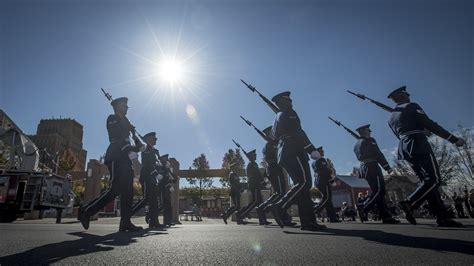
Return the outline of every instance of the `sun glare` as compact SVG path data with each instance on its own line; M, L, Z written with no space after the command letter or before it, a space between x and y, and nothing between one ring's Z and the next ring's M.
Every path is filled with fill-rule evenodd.
M183 82L185 77L185 68L183 64L177 60L168 58L161 61L158 65L158 73L159 79L169 84L170 85L174 85Z

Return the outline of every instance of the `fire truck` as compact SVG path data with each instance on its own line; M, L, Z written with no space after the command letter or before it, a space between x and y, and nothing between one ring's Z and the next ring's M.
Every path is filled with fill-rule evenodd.
M57 222L60 222L62 212L69 204L73 195L71 188L71 179L54 173L54 168L46 168L43 161L43 168L39 168L39 149L13 122L1 109L0 112L0 222L5 223L9 223L14 221L19 217L26 213L36 210L43 210L54 208L57 210Z

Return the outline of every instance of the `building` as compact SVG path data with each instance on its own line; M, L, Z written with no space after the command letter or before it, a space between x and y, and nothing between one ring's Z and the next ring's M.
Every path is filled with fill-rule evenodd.
M371 191L369 185L365 179L354 176L342 176L337 175L335 184L332 189L333 193L333 203L335 207L339 208L345 200L349 206L354 207L357 200L358 193L362 192L364 195L367 191ZM385 176L385 187L386 193L385 197L388 202L398 202L404 199L414 191L416 190L417 184L417 176Z
M357 196L359 192L366 193L366 191L370 191L369 185L365 179L355 176L343 175L339 175L335 178L335 182L333 185L332 192L332 196L333 204L335 208L339 208L342 206L342 202L347 202L348 206L354 207L357 201Z
M83 149L83 126L73 119L52 119L42 119L38 125L36 135L30 136L35 143L39 148L44 149L50 154L58 154L62 160L67 160L73 162L73 168L67 170L80 171L85 170L87 151Z

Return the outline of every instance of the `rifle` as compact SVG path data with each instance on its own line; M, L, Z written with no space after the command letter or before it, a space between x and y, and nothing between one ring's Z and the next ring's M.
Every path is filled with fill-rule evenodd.
M341 126L354 137L354 138L359 139L361 138L358 134L353 131L345 126L340 122L328 116L328 118L336 124L336 125Z
M274 104L267 98L263 95L253 86L245 82L244 80L240 79L242 83L244 83L252 92L256 92L269 107L276 113L280 112L279 108Z
M240 116L241 119L250 126L254 128L257 132L265 141L269 141L269 137L264 134L263 132L253 125L253 123L246 119L242 116Z
M143 141L143 137L134 127L132 130L132 139L133 137L135 141L136 135L138 135ZM111 95L102 88L101 89L101 90L109 102L113 101L113 99Z
M368 100L379 107L386 111L391 112L395 111L394 110L394 109L382 103L372 99L364 95L359 93L355 93L351 91L347 90L347 92L363 100Z
M233 143L244 152L244 153L247 158L248 159L249 159L247 155L247 152L243 149L239 143L238 143L233 139L232 138Z

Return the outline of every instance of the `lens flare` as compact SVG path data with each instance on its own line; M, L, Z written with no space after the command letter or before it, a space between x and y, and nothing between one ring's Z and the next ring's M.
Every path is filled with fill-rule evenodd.
M260 253L262 251L262 247L259 243L255 243L253 246L253 251L254 249L255 253Z
M186 113L189 119L194 122L197 122L198 120L197 112L194 106L190 104L188 104L186 108Z

